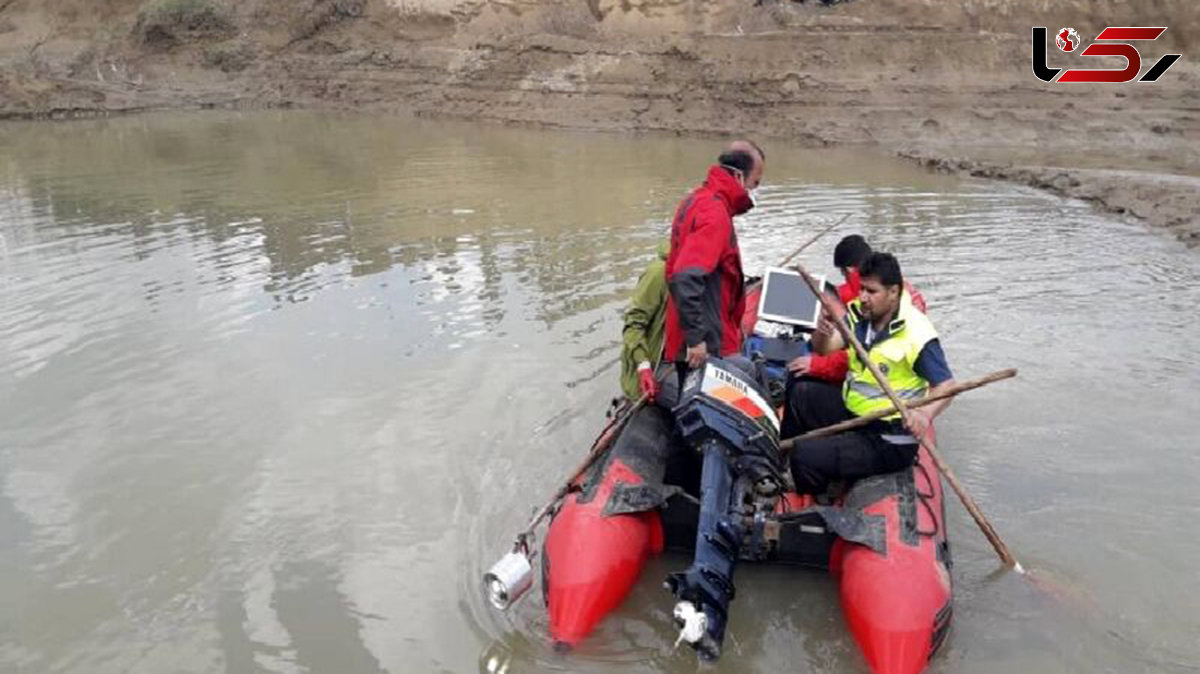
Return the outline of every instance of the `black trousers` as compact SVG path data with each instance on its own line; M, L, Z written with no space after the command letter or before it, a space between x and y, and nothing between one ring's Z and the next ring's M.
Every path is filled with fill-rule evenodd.
M818 494L826 492L830 482L836 480L852 481L873 475L897 471L913 464L918 444L899 444L886 441L881 435L904 435L903 429L881 422L870 426L830 436L798 442L792 449L789 459L797 492ZM786 438L852 418L845 407L840 386L811 378L789 378L781 435Z

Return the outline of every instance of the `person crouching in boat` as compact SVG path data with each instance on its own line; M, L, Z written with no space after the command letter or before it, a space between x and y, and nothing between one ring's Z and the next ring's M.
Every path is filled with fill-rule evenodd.
M624 314L623 339L621 358L621 388L626 398L634 402L644 395L652 405L659 391L656 372L662 358L665 324L667 296L665 266L669 251L669 240L664 240L659 244L655 258L645 268L631 296L629 305Z
M831 321L845 320L898 395L907 399L936 394L953 384L953 377L932 322L914 306L910 293L906 291L900 266L894 255L874 251L861 265L859 299L850 303L843 319L836 319L823 313L811 340L815 353L828 354L849 348ZM919 446L917 438L922 437L932 421L949 405L949 399L910 411L910 425L906 428L898 412L863 428L831 436L800 441L792 449L790 461L797 492L818 494L826 492L832 480L852 481L874 475L903 469L913 464ZM795 399L790 399L784 414L792 417L787 423L797 434L888 408L892 402L851 348L848 353L848 368L839 392L837 385L814 381L794 389Z
M826 355L812 354L796 357L787 364L786 400L791 401L803 400L806 395L796 389L807 386L809 381L830 382L840 386L845 378L849 364L848 349L841 349ZM842 238L834 249L833 264L841 271L844 282L836 289L842 304L849 304L858 298L861 292L860 268L873 251L868 243L861 235L851 234ZM798 418L803 412L794 411L784 414L780 437L792 437L803 432L796 428ZM910 297L914 308L926 314L926 304L921 293L905 279L904 288Z

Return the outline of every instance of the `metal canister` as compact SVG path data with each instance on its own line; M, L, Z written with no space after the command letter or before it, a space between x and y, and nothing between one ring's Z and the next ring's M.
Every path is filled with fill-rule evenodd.
M530 558L521 551L511 551L495 563L483 578L485 592L491 604L500 610L506 610L526 592L533 585L533 570Z

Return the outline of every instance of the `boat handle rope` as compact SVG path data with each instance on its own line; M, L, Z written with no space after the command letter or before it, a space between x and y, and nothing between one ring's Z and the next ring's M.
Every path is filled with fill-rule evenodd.
M916 530L916 534L929 537L934 537L940 532L940 526L930 501L935 494L932 488L933 483L926 466L920 463L916 463L915 468L919 468L931 490L927 494L917 487L915 479L914 480L914 490L917 496L917 501L922 504L929 516L933 526L931 531L922 530L919 525L919 518Z

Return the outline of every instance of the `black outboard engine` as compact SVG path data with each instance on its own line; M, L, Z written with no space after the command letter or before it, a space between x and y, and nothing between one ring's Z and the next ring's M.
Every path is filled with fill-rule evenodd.
M681 629L680 640L690 642L702 659L714 660L720 656L730 603L734 596L733 573L737 560L764 560L771 549L765 529L779 497L789 484L789 475L779 448L779 422L768 396L750 373L733 360L710 358L704 366L687 374L674 417L684 442L702 455L701 499L694 560L688 570L670 575L665 584L678 600L673 614Z

